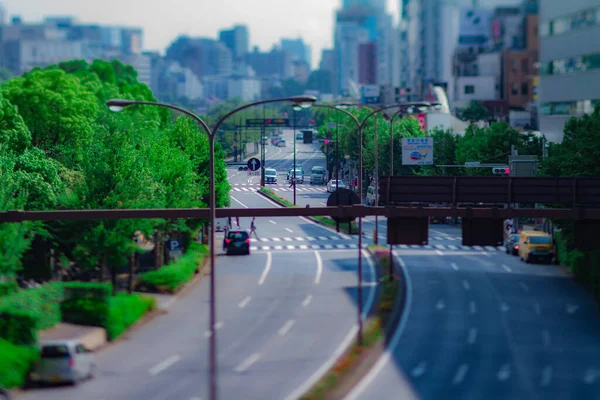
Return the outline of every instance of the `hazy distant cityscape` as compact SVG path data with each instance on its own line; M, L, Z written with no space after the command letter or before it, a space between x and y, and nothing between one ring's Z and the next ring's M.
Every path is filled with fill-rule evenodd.
M341 97L360 99L364 102L382 104L435 98L433 87L440 87L445 91L451 112L457 116L475 100L488 109L490 120L507 120L514 126L537 130L542 127L549 140L559 139L564 121L571 115L590 111L597 100L598 89L585 78L574 78L580 90L576 95L565 92L554 76L579 64L593 62L590 55L581 60L580 41L554 36L567 29L580 29L600 23L600 9L590 0L590 12L572 14L567 3L558 5L551 1L524 0L520 4L510 1L487 2L467 1L402 0L399 24L393 24L393 16L386 12L385 0L344 0L335 15L334 48L323 50L319 62L311 61L311 46L301 38L283 38L269 51L261 51L253 45L251 28L241 24L224 28L211 37L176 36L163 53L144 51L144 31L140 28L82 24L72 17L47 17L40 22L24 21L18 16L9 16L10 10L0 10L1 42L0 60L5 75L19 75L34 68L72 59L117 59L136 68L140 80L148 85L158 99L182 104L201 111L225 99L236 98L246 101L307 93L313 94L326 101ZM560 45L578 57L567 57L554 46L544 46L544 42L565 42ZM588 41L585 54L591 53L587 47L600 46Z

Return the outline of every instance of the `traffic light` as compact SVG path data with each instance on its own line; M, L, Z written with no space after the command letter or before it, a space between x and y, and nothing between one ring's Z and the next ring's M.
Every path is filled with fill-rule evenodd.
M329 143L329 139L325 139L324 142L327 146Z
M510 173L510 168L506 167L496 167L492 168L493 175L509 175Z
M315 122L314 118L313 120L312 118L311 123L314 124Z

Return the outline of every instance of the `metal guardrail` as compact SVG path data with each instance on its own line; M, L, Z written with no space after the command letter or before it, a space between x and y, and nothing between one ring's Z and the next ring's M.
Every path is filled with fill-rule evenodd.
M548 178L526 177L428 177L406 176L380 177L381 199L386 199L388 204L403 204L416 202L429 203L444 203L456 206L467 203L474 204L480 203L489 204L512 204L516 203L529 204L539 203L548 204L564 204L573 207L580 205L600 205L600 178Z

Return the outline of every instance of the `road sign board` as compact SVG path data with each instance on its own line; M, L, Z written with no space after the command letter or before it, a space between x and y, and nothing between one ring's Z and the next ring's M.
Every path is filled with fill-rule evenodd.
M290 127L290 120L287 118L275 118L273 119L246 119L246 127L258 127L269 126Z
M402 165L433 165L433 138L429 137L427 138L402 138Z
M179 240L169 240L169 251L177 251L181 250L181 241Z
M328 207L332 207L340 205L345 206L360 204L360 199L358 195L354 192L348 189L338 189L337 191L332 193L328 198L326 203ZM354 218L342 218L334 216L331 218L340 223L349 222Z
M336 122L328 122L327 127L329 129L335 129L337 126Z
M248 162L247 164L248 168L252 171L257 171L261 166L261 161L256 158L251 158Z

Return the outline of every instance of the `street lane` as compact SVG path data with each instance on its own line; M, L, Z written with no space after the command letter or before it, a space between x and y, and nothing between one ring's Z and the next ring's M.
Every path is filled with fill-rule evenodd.
M259 237L281 238L282 251L256 251L250 256L218 256L216 269L219 387L222 398L239 398L240 394L249 399L282 398L292 395L319 377L352 340L356 332L357 313L356 296L356 272L358 249L306 250L287 250L288 242L297 247L309 242L303 238L314 237L317 243L323 237L332 242L350 243L354 240L301 218L280 218L272 221L262 218L257 220ZM168 312L97 355L98 370L96 378L75 387L44 388L25 392L18 398L29 399L172 399L207 398L208 354L208 310L209 302L208 279L204 279L200 284L172 305ZM233 193L232 208L259 207L273 207L267 200L253 192ZM367 284L364 289L364 313L368 312L374 301L375 286ZM373 267L368 259L363 258L365 283L375 282ZM248 178L247 173L228 170L232 184ZM241 227L249 228L250 218L241 218Z
M388 399L390 393L400 390L415 390L415 398L430 399L446 398L451 399L483 398L488 399L597 399L600 392L600 361L600 318L597 302L558 266L522 263L518 258L496 251L463 251L457 241L458 251L447 247L438 254L435 249L399 249L396 253L404 262L411 285L410 307L396 337L389 362L382 362L376 374L369 374L346 399ZM434 235L452 237L457 229L452 227L440 225L431 228Z

